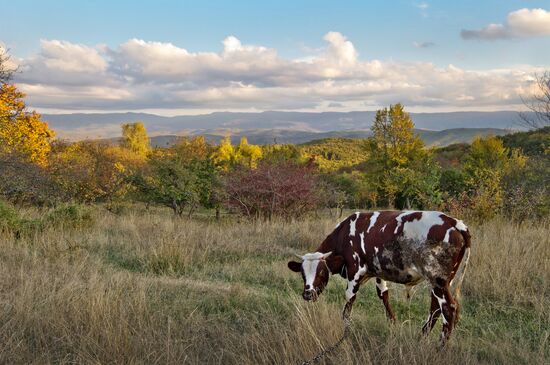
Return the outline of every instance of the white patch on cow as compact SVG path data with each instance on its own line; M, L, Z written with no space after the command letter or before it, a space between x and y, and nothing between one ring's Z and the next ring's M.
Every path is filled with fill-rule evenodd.
M380 212L376 211L374 211L370 219L369 226L367 229L367 233L369 233L372 228L375 224L379 215L380 215Z
M365 237L364 233L362 233L364 232L360 233L360 239L361 247L363 254L366 254L365 247L364 237Z
M383 293L388 290L388 288L385 280L380 279L380 283L379 284L377 280L376 282L376 286L380 291L380 293Z
M367 271L367 267L365 264L364 266L360 266L359 269L352 280L348 281L348 283L345 295L346 295L346 300L349 301L356 294L352 291Z
M445 236L443 240L443 242L449 242L450 237L450 233L456 228L452 227L450 228L446 231L446 232Z
M355 214L356 216L354 220L351 220L350 218L350 231L349 235L351 236L355 236L356 230L356 224L358 220L360 213L361 212L356 212Z
M313 285L315 278L317 270L317 267L320 261L321 260L305 260L302 264L304 274L306 287L308 289L313 289Z
M314 252L316 253L308 253L302 256L302 266L305 278L306 289L313 289L313 285L315 278L317 270L318 265L321 259L328 257L331 254L329 253Z
M412 213L415 213L416 211L415 211L408 210L404 211L396 217L397 224L395 230L394 229L394 234L396 234L402 223L402 219L403 217Z
M460 231L464 232L468 230L468 227L464 224L462 220L456 220L456 222L455 227Z
M358 262L359 261L359 257L355 251L353 254L353 257L354 261Z
M443 219L439 216L443 213L434 211L423 211L420 219L416 219L412 221L405 222L403 226L403 235L405 238L413 240L418 242L422 242L426 241L429 231L433 226L445 224L444 223Z
M443 322L443 324L447 324L448 322L446 318L445 317L443 310L443 304L447 303L446 302L445 298L442 298L438 297L435 293L433 289L432 292L433 296L437 299L439 305L442 318Z
M374 247L375 255L374 253L373 260L373 265L374 267L378 272L381 271L381 267L380 262L378 256L379 249L376 247Z
M353 247L353 242L350 238L350 246Z
M381 228L381 232L384 232L386 227L387 227L387 224L386 224Z

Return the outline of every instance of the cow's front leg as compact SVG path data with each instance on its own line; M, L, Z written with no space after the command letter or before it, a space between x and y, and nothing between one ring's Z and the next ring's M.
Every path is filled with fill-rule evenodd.
M391 306L389 302L389 299L388 288L385 281L384 280L380 278L376 278L376 288L378 296L378 297L382 300L386 310L386 315L388 319L392 322L395 322L396 318Z
M352 307L356 297L357 292L361 284L369 279L365 277L361 277L357 274L352 280L348 280L347 287L345 295L346 295L346 303L344 307L342 315L344 319L349 319L351 314Z

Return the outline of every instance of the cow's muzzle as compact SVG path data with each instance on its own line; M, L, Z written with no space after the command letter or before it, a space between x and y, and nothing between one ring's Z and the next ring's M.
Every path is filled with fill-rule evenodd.
M309 290L304 290L303 295L304 300L309 301L313 301L317 300L318 296L318 294L317 290L313 289L307 289Z

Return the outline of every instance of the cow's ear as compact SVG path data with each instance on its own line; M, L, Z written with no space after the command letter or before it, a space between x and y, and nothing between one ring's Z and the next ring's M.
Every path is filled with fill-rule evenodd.
M301 272L301 268L302 264L294 261L289 261L288 264L288 268L293 271L296 272Z
M343 256L337 255L333 255L329 257L328 257L326 261L328 267L332 274L334 274L341 273L345 262Z

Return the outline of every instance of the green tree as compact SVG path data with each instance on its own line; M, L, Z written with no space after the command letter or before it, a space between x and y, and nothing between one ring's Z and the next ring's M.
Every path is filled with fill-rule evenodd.
M365 166L371 181L379 190L383 201L389 206L426 208L438 204L440 197L438 189L439 184L440 168L433 160L431 152L425 149L424 143L414 132L414 124L409 114L405 112L401 103L377 111L372 130L374 135L370 140L370 146L372 158Z
M188 209L188 216L192 215L199 205L210 207L217 205L213 198L213 191L217 183L217 171L211 159L204 155L200 151L194 150L197 154L193 157L182 151L188 151L194 143L200 143L200 139L188 140L168 151L157 151L151 156L148 166L129 178L136 191L136 198L142 201L164 205L171 208L175 215L181 216Z
M139 156L145 157L151 150L150 141L147 132L143 123L141 122L130 123L122 124L122 138L121 145L126 148L129 149Z

